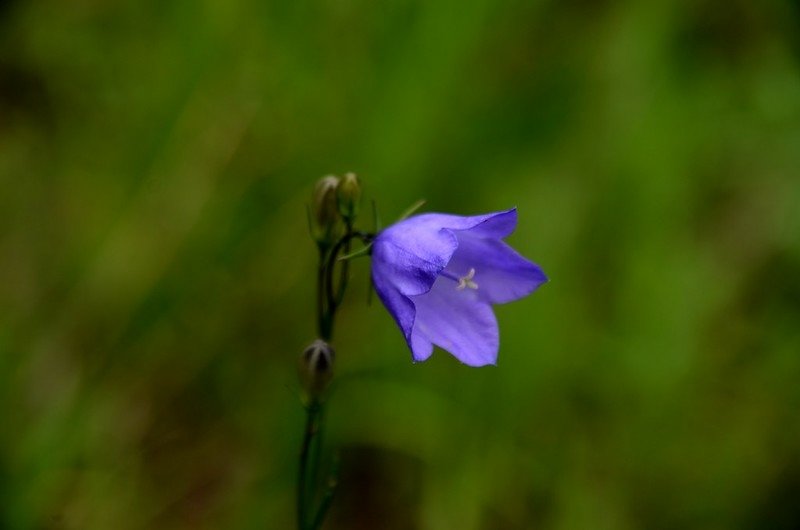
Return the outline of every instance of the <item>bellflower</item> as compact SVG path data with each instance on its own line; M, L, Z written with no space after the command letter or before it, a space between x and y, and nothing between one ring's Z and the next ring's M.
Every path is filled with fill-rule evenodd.
M527 296L548 279L540 268L520 255L501 240L514 231L517 219L516 208L511 210L468 217L436 213L418 215L396 223L378 234L374 240L372 250L372 277L376 292L402 331L415 361L423 361L431 356L434 344L446 350L463 363L472 366L496 364L499 345L498 328L492 305L511 301Z

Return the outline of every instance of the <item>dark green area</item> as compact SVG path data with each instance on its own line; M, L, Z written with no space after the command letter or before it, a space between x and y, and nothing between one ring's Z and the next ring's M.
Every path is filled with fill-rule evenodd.
M328 412L326 442L341 449L342 483L327 529L795 529L800 525L800 6L797 1L414 1L43 1L0 4L0 525L1 529L291 528L294 523L294 481L303 423L295 372L296 359L314 336L315 248L307 236L305 208L313 182L323 174L356 171L387 222L421 197L429 210L468 214L518 207L520 223L510 242L546 270L552 280L531 298L496 309L502 332L499 366L470 370L440 350L426 363L414 365L398 330L380 304L366 305L367 260L354 262L350 290L336 322L337 377Z

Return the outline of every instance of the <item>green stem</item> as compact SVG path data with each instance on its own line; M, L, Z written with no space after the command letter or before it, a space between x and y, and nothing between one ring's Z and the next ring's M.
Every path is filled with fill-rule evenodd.
M325 339L325 336L330 334L326 332L327 325L326 322L327 318L326 301L324 285L325 277L325 250L320 247L320 257L317 276L317 317L318 333L321 338Z
M347 286L349 269L349 260L344 260L340 268L340 275L337 295L336 298L336 302L337 306L341 304L343 300L345 291ZM346 224L346 233L344 239L344 244L342 250L343 254L346 255L350 253L353 229L352 223L348 221Z
M334 462L330 477L329 477L327 487L320 502L320 505L313 520L312 521L309 530L318 530L324 520L325 517L334 497L338 483L338 474L339 462L337 458Z
M309 509L314 500L315 488L309 486L308 481L317 481L321 451L322 403L315 399L306 408L306 424L300 452L297 485L297 521L299 530L315 530L320 527L329 508L335 491L338 472L338 463L335 464L317 510ZM317 273L317 325L320 339L330 341L332 334L335 313L343 298L347 283L348 260L341 265L338 286L334 286L334 272L339 254L344 250L345 254L349 252L351 241L354 237L359 237L366 244L375 236L353 231L352 224L348 224L346 233L332 248L319 246L319 263ZM309 456L312 452L311 469L309 473ZM309 524L309 513L313 517Z
M311 489L310 498L315 499L319 490L318 485L320 478L320 467L322 448L324 443L325 413L324 409L320 404L320 408L316 422L316 436L312 439L310 447L310 466L308 473L311 483Z
M317 403L313 403L308 406L307 411L306 423L300 455L300 464L298 469L297 504L297 518L299 530L306 530L307 526L306 521L308 494L307 477L307 469L309 450L314 437L317 433L317 424L316 420L319 413L320 407Z
M337 293L334 287L333 276L334 270L339 257L343 249L349 249L352 239L357 238L361 240L365 245L369 244L374 238L374 234L365 233L348 228L348 233L341 239L337 243L330 252L327 257L325 284L325 290L327 298L328 310L333 321L333 315L341 302L346 286L346 278L348 261L346 259L342 266L342 280L339 286L339 292Z

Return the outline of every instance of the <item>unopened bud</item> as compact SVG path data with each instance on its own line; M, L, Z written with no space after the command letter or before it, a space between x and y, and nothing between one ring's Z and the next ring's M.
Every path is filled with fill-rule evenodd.
M342 234L343 228L338 208L337 189L340 184L340 179L332 175L324 177L317 181L312 197L312 209L311 213L312 235L319 244L329 246L335 243Z
M318 401L333 376L333 365L335 358L335 352L331 346L323 340L317 339L308 346L300 356L298 368L301 383L309 399L313 401Z
M344 175L341 180L337 189L338 209L341 216L347 220L351 221L357 216L361 199L361 184L356 174L351 172Z

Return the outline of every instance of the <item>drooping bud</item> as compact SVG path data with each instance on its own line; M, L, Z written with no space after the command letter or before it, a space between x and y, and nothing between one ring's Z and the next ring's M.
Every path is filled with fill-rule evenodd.
M354 220L358 213L361 199L361 185L359 179L355 173L350 172L345 174L342 178L337 189L337 199L339 212L343 218L351 222Z
M335 352L331 346L323 340L317 339L306 348L301 355L299 360L298 369L300 380L309 400L313 402L319 401L333 375L333 366L335 358Z
M311 220L312 236L320 246L332 246L343 233L342 220L338 208L337 189L340 185L340 179L332 174L317 180L312 197Z

